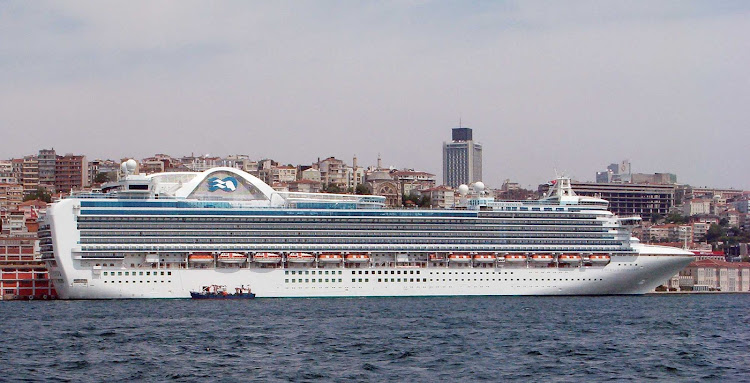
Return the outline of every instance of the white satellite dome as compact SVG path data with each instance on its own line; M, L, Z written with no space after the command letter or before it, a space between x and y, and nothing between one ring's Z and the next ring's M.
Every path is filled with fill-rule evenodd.
M464 195L465 195L469 192L469 188L467 185L463 184L459 186L458 189L459 194Z
M485 190L485 186L483 182L479 181L473 184L473 188L475 193L480 193L484 191Z
M138 164L137 163L134 159L128 159L125 163L128 173L133 173L136 169Z

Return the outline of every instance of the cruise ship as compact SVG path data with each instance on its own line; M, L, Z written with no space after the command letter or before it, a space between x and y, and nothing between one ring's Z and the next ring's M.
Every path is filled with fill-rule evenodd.
M610 212L606 200L575 195L568 178L559 177L544 198L532 201L496 201L486 195L479 183L471 193L462 185L460 203L453 209L393 209L385 207L385 197L318 193L278 192L254 176L235 168L221 167L199 172L138 174L134 160L122 164L123 177L98 193L76 194L51 205L40 227L41 251L60 299L190 298L190 292L210 286L225 286L230 291L247 288L258 297L315 297L645 294L663 283L693 260L692 253L675 248L642 244L630 234L639 217L619 217Z

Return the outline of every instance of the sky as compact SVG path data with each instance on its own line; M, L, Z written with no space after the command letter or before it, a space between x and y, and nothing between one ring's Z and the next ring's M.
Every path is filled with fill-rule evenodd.
M143 158L160 152L175 156L247 154L256 159L271 158L282 163L307 164L332 155L350 164L356 154L360 166L374 165L380 154L384 165L432 172L442 179L442 145L458 125L472 128L475 140L483 144L483 180L488 186L499 187L506 178L532 189L561 173L587 182L608 165L628 158L635 173L669 172L677 174L678 182L697 186L750 188L748 150L750 123L750 2L744 1L298 1L64 1L0 1L0 158L18 157L52 147L60 153L86 154L89 158Z

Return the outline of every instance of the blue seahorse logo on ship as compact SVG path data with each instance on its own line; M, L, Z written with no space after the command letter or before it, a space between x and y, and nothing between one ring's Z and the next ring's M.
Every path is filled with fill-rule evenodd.
M222 190L227 192L231 192L235 191L238 185L238 182L236 178L232 176L221 179L214 177L208 179L209 187L209 191L213 192L217 190Z

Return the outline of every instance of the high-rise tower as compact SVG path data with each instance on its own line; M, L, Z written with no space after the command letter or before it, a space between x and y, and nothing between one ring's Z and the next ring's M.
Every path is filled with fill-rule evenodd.
M443 183L452 187L457 187L462 184L470 184L482 180L482 145L473 141L472 129L463 127L452 128L452 142L443 142Z

